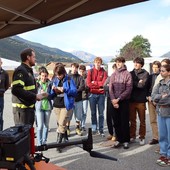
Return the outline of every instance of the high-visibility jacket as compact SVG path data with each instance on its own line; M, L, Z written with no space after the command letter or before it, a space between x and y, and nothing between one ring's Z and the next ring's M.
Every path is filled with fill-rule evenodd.
M12 106L16 108L34 108L34 107L36 100L37 89L36 88L36 82L34 77L32 68L27 65L23 63L14 71L12 82Z

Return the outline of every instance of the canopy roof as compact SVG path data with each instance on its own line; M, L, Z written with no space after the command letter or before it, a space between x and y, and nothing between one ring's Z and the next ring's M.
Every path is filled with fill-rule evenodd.
M102 11L119 7L136 3L146 1L148 0L0 0L0 38L4 38L10 36L22 33L28 31L58 23L73 19Z

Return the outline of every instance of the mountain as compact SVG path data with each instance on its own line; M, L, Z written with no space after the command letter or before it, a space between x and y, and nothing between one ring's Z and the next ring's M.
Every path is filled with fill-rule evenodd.
M16 61L20 61L20 56L19 56L21 51L26 48L32 48L35 50L36 54L37 63L47 63L51 61L62 62L75 62L82 63L83 61L74 55L68 52L63 51L57 48L51 48L47 46L43 45L39 43L32 42L24 39L17 36L12 36L12 37L1 39L0 40L0 56L4 58Z
M72 51L71 53L76 56L80 58L81 59L82 59L86 62L93 62L94 60L97 56L93 54L87 52L81 51ZM111 61L111 59L115 58L112 56L100 56L103 60L104 63L107 63Z
M105 63L107 63L111 62L112 59L116 57L113 56L102 56L102 60L103 59Z
M88 62L93 62L96 56L87 52L81 51L72 51L71 53L79 58L83 59L83 61Z
M169 58L170 60L170 52L168 52L166 53L159 57L164 58Z

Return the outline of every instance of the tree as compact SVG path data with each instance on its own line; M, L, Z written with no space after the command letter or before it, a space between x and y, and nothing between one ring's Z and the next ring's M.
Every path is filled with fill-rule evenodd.
M137 57L143 57L143 58L147 57L151 57L150 55L151 49L150 51L150 46L151 46L148 40L149 39L144 38L140 35L138 35L134 37L131 42L129 42L126 44L125 45L121 50L120 48L120 56L122 56L127 60L132 60Z

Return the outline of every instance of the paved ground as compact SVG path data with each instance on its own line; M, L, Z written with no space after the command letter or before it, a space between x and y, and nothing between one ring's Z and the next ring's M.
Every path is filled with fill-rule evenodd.
M88 153L81 148L81 145L77 146L71 146L64 149L63 153L57 153L55 149L49 149L48 151L44 151L44 155L50 158L50 162L59 166L61 166L69 170L90 170L94 169L99 170L144 170L142 169L149 170L158 170L162 169L165 170L169 170L170 167L162 167L158 166L155 162L160 156L154 152L158 145L152 146L147 144L143 146L139 146L138 142L131 144L129 149L125 150L122 148L118 149L114 149L109 147L104 147L100 145L107 139L96 136L93 138L94 142L93 146L93 150L109 156L114 157L118 159L118 161L112 161L104 159L90 157ZM5 95L4 121L4 129L14 125L13 120L11 98L11 92L12 91L8 90ZM53 112L50 119L50 127L51 131L49 132L48 143L55 142L56 140L56 126L55 115ZM151 138L151 132L148 117L148 112L147 115L147 125L146 144ZM76 136L74 130L74 121L72 121L72 125L71 127L72 131L70 141L75 140L80 140L80 137ZM88 111L87 123L87 127L90 127L90 111ZM107 136L107 128L105 125L105 131Z

